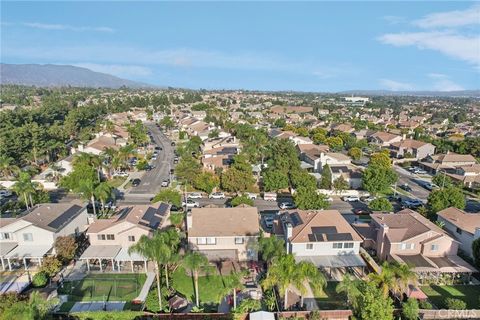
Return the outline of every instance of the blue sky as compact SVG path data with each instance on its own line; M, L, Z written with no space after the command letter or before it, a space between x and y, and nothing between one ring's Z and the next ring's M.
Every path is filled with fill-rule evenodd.
M199 88L322 91L336 91L356 89L421 90L440 90L445 91L480 88L480 4L472 2L271 2L8 2L2 1L1 20L1 61L7 63L41 63L72 64L134 80L165 86Z

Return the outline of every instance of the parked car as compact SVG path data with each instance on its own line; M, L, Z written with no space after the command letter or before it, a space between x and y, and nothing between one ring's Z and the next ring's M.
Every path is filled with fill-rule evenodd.
M171 146L175 146L175 142L171 142Z
M371 213L372 212L368 209L356 208L352 210L355 215L367 215Z
M417 199L403 199L401 203L403 207L413 209L417 208L423 205L422 201L421 201Z
M200 199L202 198L202 194L198 192L192 192L194 193L189 193L187 196L188 199Z
M425 170L421 169L417 169L413 172L416 174L427 174L427 172Z
M397 195L390 195L386 198L390 201L401 201L401 197Z
M412 190L412 188L407 184L402 184L404 185L400 185L399 187L404 190L408 192L411 192Z
M128 177L128 173L123 171L118 171L116 172L115 172L111 175L114 177Z
M154 154L151 159L152 160L154 161L157 160L157 155Z
M263 196L263 199L267 201L277 201L277 194L273 192L265 192Z
M170 174L174 174L174 169L172 169L174 168L170 169Z
M253 193L246 193L245 196L250 199L252 200L256 200L257 198L257 194Z
M179 160L178 156L177 158L176 156L174 159L174 164L177 164Z
M182 206L189 208L198 208L200 206L199 203L190 199L186 199L188 200L182 202Z
M141 182L141 180L137 178L135 179L133 179L132 182L132 186L135 187L139 186Z
M375 198L374 196L363 196L365 197L360 197L360 200L365 203L368 203L376 199Z
M264 221L266 228L271 229L273 227L274 217L272 216L265 216L264 219Z
M346 202L355 202L360 200L358 196L345 196L341 198L343 199L342 200Z
M209 195L209 199L225 199L225 194L222 192L214 192L216 193L212 193Z
M421 181L420 184L421 186L430 191L431 191L435 188L438 188L438 186L427 181Z
M284 210L287 209L294 209L295 207L294 203L290 202L283 202L281 203L280 203L279 207Z
M170 183L170 180L166 179L167 180L163 180L161 183L161 187L168 187Z
M105 208L114 210L118 207L114 204L116 203L112 200L110 201L105 204Z

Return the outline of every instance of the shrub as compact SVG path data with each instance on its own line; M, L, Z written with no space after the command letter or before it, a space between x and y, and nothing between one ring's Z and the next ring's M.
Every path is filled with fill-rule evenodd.
M407 320L414 320L418 319L419 311L419 305L417 300L415 299L409 298L406 302L402 303L402 311L403 317Z
M253 200L249 198L245 195L241 195L243 196L238 196L232 199L231 201L231 205L234 207L235 207L241 204L246 204L250 206L253 206L254 202Z
M73 236L61 236L56 238L54 246L55 248L56 253L59 258L65 262L67 262L71 260L74 256L78 246Z
M433 307L431 303L426 300L421 300L420 302L419 300L419 305L420 309L433 309Z
M55 256L48 256L43 259L41 269L40 267L41 272L44 272L47 276L51 277L53 276L60 271L62 264Z
M47 274L43 271L41 271L33 276L32 283L33 286L36 287L43 287L47 284L48 280L48 278Z
M451 298L446 298L445 301L445 305L446 305L448 309L457 310L465 310L467 306L465 302L459 299Z

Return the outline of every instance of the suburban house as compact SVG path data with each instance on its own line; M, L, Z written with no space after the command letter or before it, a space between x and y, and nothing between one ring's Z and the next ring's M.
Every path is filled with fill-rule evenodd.
M364 240L364 247L375 251L380 260L394 261L411 265L421 281L425 279L438 277L440 274L461 275L468 277L477 270L457 256L459 242L438 226L415 211L409 209L405 209L394 214L371 214L371 224L353 224Z
M472 242L480 237L480 214L475 214L467 213L462 210L452 207L451 207L438 212L438 216L437 221L443 222L445 224L444 229L448 231L452 236L460 242L459 248L473 258Z
M321 172L326 163L330 166L343 166L351 164L351 158L341 153L328 152L328 146L320 145L314 147L310 144L305 144L305 148L298 144L297 147L300 152L300 158L302 162L302 167L306 169L313 169L314 172Z
M345 133L351 133L355 131L355 128L353 127L349 124L338 124L332 128L332 131L344 132Z
M90 246L84 251L80 259L86 261L88 271L92 269L91 260L95 261L93 267L98 267L100 271L104 271L107 267L114 271L120 271L124 268L129 268L132 272L142 269L147 270L147 263L145 258L135 253L128 253L129 248L139 240L141 236L152 236L155 231L168 225L169 204L159 202L151 205L138 205L121 207L118 214L111 218L107 219L99 219L90 224L86 232L90 242Z
M475 157L469 154L467 155L458 154L453 152L449 152L445 154L430 155L423 161L419 163L420 167L433 174L435 174L441 171L445 171L451 173L455 173L457 167L466 166L471 166L477 164Z
M191 250L199 251L207 256L210 261L229 260L238 261L257 260L258 256L256 246L260 232L259 219L257 208L246 206L241 206L232 208L194 208L187 215L187 223L188 245Z
M336 180L341 177L348 183L350 189L360 189L362 186L362 174L361 170L353 166L349 165L331 165L330 168L331 173L332 183Z
M480 188L480 164L474 164L470 165L464 165L456 167L455 173L446 173L446 175L450 177L454 182L461 183L467 187L476 189Z
M118 149L122 146L126 145L126 141L122 140L122 141L114 137L105 135L98 135L90 141L89 141L87 145L78 145L77 149L72 149L72 153L81 152L87 153L95 155L99 155L103 152L108 148Z
M366 264L359 254L360 246L363 240L337 210L321 210L317 211L291 210L280 213L279 218L274 221L273 233L285 240L287 252L294 254L297 261L310 261L318 267L329 271L331 276L336 272L341 272L340 268L350 268L359 267L363 268Z
M88 216L86 206L82 203L77 201L69 203L55 203L41 204L31 209L23 216L16 218L4 218L0 219L0 260L4 271L8 268L11 272L14 267L18 267L22 263L26 271L31 263L41 265L43 257L50 254L55 254L54 244L56 239L61 236L77 236L84 232L88 224Z
M411 139L407 139L402 141L396 142L390 144L390 151L393 157L400 158L414 158L419 160L425 158L430 155L433 155L435 151L435 146L431 144L416 140Z
M381 147L388 147L393 143L399 142L403 140L402 136L386 132L377 132L369 136L368 140L369 142Z

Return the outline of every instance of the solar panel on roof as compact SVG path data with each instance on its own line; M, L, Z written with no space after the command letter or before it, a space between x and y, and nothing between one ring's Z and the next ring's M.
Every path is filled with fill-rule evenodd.
M57 230L59 229L69 222L81 208L80 206L74 205L60 215L48 224L47 226Z
M334 234L327 234L326 236L328 241L350 241L354 239L350 233L336 233Z

